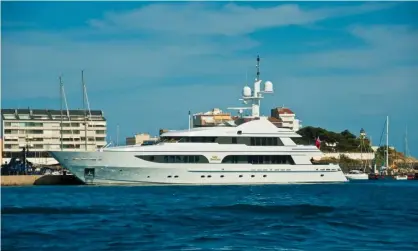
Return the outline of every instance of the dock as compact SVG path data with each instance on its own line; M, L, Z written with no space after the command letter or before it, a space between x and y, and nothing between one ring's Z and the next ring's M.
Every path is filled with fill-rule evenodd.
M1 175L1 186L21 186L44 185L80 185L85 184L76 177L77 176L72 175Z

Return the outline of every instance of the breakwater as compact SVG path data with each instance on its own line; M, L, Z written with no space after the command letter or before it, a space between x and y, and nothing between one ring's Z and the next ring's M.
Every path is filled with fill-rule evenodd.
M1 175L1 186L20 186L43 185L79 185L84 183L73 175Z

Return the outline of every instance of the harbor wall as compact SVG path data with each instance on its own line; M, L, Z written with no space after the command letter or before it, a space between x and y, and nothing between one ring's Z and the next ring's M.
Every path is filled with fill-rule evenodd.
M19 186L42 185L79 185L84 183L72 175L5 175L1 177L1 186Z

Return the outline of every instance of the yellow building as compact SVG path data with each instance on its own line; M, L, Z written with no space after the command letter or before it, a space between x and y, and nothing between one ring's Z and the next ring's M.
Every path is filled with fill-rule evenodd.
M215 108L211 111L210 111L203 113L197 113L193 115L193 127L210 127L218 125L224 123L224 122L232 120L231 114L229 113L225 113L221 110L219 108Z
M137 134L132 137L127 137L126 140L126 145L141 145L144 143L152 141L154 142L157 141L157 138L153 137L146 133L140 133L142 134Z

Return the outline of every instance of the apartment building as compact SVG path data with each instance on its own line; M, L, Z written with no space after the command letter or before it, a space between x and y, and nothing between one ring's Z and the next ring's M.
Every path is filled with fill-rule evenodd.
M227 121L234 120L238 124L244 123L254 119L255 118L250 118L237 116L233 116L229 113L226 113L216 107L212 110L207 112L193 114L193 127L208 127L217 126ZM295 113L288 108L284 107L279 107L271 109L271 116L268 118L271 123L280 128L288 128L294 131L298 131L302 127L300 119L296 119Z
M50 157L48 151L52 150L75 151L86 150L88 151L95 150L106 145L106 120L101 110L93 110L87 113L87 127L84 123L85 118L83 110L64 110L61 118L61 110L23 109L1 109L2 123L2 134L3 162L9 160L13 157L18 157L24 147L29 148L28 159L34 163L40 162L42 163ZM86 130L87 132L87 141L86 138Z
M284 107L279 107L271 109L271 117L276 119L277 121L277 125L275 126L291 129L296 132L302 127L301 122L298 118L297 120L294 112L288 108Z
M126 145L141 145L145 143L146 144L150 144L157 141L159 139L156 137L152 137L148 134L146 133L142 133L140 134L136 134L132 137L126 137Z
M218 108L214 108L213 110L206 112L193 114L193 119L192 123L193 127L211 127L219 125L223 123L232 119L231 114L229 113L225 113L221 110Z

